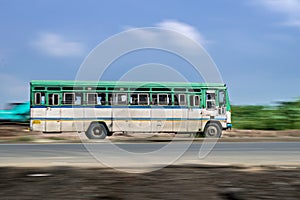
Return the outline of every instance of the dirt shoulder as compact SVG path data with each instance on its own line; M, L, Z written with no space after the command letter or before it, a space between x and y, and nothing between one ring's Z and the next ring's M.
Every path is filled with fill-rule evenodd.
M9 168L11 167L0 168L0 197L7 199L143 199L147 200L154 199L259 199L299 199L300 195L300 168L294 168L258 167L254 168L203 166L172 166L154 172L143 174L132 174L116 171L112 169L86 168L59 167L37 168Z
M96 142L98 141L88 140L84 133L77 133L75 132L71 133L49 134L44 134L41 132L37 132L29 131L29 127L25 125L19 125L10 124L6 125L0 125L0 143L14 142L25 143L31 142L44 143L86 142ZM271 131L255 130L234 130L224 131L222 137L220 141L285 141L300 141L300 130ZM143 133L139 134L126 134L116 133L112 136L107 138L106 140L119 142L126 141L136 142L143 141L155 142L160 141L178 141L191 140L200 141L205 139L203 138L198 138L191 134L181 134L176 135L171 133L169 134L157 134L151 133L147 134Z

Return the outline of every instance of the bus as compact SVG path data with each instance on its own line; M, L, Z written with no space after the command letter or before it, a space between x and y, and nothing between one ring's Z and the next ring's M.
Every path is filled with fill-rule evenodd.
M221 137L222 131L231 128L231 112L227 88L226 84L212 83L166 82L134 82L112 81L61 81L35 80L30 82L30 124L31 130L47 133L78 132L84 132L89 139L103 139L107 136L111 136L114 132L133 133L197 133L202 134L206 137L216 138Z

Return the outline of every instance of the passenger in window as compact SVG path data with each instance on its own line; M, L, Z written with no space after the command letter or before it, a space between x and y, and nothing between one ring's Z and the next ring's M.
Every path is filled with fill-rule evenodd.
M178 97L176 96L174 96L174 105L179 105Z
M157 105L157 98L152 98L152 105Z
M132 100L132 105L138 105L138 100L135 96Z
M207 94L207 99L210 100L211 100L211 95L209 94Z
M100 102L99 104L104 105L106 104L106 101L105 94L99 94Z

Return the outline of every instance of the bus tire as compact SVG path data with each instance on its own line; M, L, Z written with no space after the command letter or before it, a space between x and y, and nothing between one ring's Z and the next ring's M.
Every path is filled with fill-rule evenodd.
M108 132L106 126L104 124L100 123L91 123L91 124L88 129L86 133L86 136L90 139L103 139L107 136Z
M222 131L220 127L217 123L208 123L205 128L204 132L204 136L207 138L220 138L222 134Z

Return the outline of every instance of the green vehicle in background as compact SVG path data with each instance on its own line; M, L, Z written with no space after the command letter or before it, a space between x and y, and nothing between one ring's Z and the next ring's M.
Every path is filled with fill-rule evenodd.
M2 110L0 110L0 121L3 122L29 122L30 116L30 103L28 102L24 102L22 103L9 103L7 108Z

